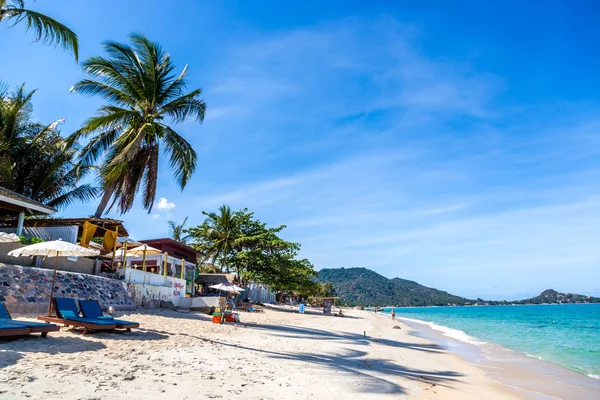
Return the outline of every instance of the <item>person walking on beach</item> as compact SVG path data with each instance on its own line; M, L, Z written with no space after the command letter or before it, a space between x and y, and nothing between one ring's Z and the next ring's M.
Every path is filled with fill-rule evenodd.
M391 312L392 320L395 321L396 313L395 315L395 311L393 308Z

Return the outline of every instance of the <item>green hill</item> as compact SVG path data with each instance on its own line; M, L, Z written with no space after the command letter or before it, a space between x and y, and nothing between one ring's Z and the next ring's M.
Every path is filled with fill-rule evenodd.
M318 281L332 283L337 294L343 303L349 305L376 306L439 306L452 304L461 305L468 303L473 303L473 301L435 289L423 286L415 282L398 278L389 279L366 268L337 268L335 269L323 269L319 271Z
M561 293L556 291L552 289L548 289L543 292L539 295L535 297L528 299L517 301L511 302L514 304L558 304L581 303L600 303L600 298L576 294L568 293Z

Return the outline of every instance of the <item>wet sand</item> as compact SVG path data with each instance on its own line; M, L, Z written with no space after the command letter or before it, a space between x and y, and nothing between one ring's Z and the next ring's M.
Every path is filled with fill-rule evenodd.
M487 375L509 387L516 393L529 399L536 400L567 399L588 400L600 399L600 380L589 377L556 364L540 360L503 347L489 343L476 345L452 338L432 329L428 326L401 318L399 319L414 330L410 334L425 338L459 355L468 362L484 371ZM380 315L380 317L389 320L390 315Z

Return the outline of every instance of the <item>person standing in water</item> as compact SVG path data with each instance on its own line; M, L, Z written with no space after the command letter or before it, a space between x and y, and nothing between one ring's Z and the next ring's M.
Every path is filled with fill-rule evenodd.
M396 314L395 313L395 309L392 309L391 314L393 322L394 321L395 321Z

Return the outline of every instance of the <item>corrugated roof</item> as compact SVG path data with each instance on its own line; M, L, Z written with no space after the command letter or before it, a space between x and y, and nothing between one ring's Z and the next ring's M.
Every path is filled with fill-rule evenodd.
M45 205L42 203L15 192L4 187L0 186L0 203L7 203L12 207L6 207L20 212L25 211L29 211L31 215L49 214L53 214L57 212L55 208ZM1 204L0 208L4 208Z
M99 218L55 218L41 219L29 218L31 219L26 219L24 225L27 227L39 227L62 226L72 226L74 225L79 227L78 235L81 236L84 222L89 222L105 229L97 229L95 233L94 237L103 237L106 231L106 229L114 231L117 226L119 236L129 236L128 232L124 226L123 221L119 220ZM0 226L4 225L9 226L14 225L17 221L0 221Z
M171 238L159 238L157 239L152 239L140 240L141 243L145 243L152 246L157 247L156 244L167 244L180 249L184 251L192 251L196 253L198 258L203 258L203 253L202 253L191 246L177 241Z

